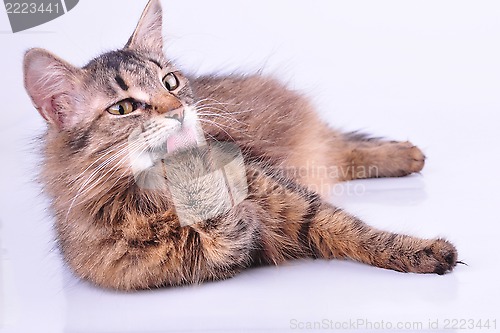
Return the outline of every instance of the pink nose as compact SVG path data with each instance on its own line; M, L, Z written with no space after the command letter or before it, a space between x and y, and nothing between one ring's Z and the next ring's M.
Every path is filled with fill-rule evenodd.
M164 116L167 117L177 119L177 120L182 122L184 117L184 109L182 106L171 111L164 113Z
M159 114L168 118L173 118L178 120L182 122L184 115L184 109L183 105L179 99L172 95L168 94L158 94L151 99L155 101L151 106L152 110Z

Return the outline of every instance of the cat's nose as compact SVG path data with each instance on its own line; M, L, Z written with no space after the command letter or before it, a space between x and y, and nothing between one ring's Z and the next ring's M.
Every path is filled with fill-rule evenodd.
M152 108L156 113L168 118L173 118L178 120L182 122L184 115L184 108L181 102L177 100L170 97L158 96L155 104L153 104Z
M184 118L184 109L181 105L181 107L177 108L174 110L164 113L164 116L167 117L176 119L181 122L182 122Z

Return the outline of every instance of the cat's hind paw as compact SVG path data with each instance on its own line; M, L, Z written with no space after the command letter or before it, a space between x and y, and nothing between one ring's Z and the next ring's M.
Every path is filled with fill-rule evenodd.
M417 265L411 270L417 273L434 273L441 275L452 271L457 264L457 259L458 255L455 246L449 242L443 239L437 239L431 244L416 253L415 257L419 259Z
M419 172L424 168L425 162L426 157L421 150L410 142L406 141L407 142L399 142L394 145L393 161L399 168L399 173L402 175L406 175Z

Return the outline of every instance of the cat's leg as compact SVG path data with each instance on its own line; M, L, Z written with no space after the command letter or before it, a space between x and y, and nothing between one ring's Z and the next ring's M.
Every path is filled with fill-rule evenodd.
M311 220L307 230L308 243L314 256L322 258L346 258L379 267L404 272L443 274L452 270L457 263L457 252L455 247L444 239L422 239L405 235L382 231L369 226L358 219L337 208L323 202L315 215Z
M429 273L444 274L456 265L457 253L453 245L444 240L436 239L429 240L377 230L365 224L358 219L322 200L318 194L308 191L303 187L266 170L253 170L249 175L249 191L253 203L259 203L253 210L255 218L259 219L258 248L254 253L255 262L278 264L287 259L309 256L324 258L347 258L372 265L404 272Z
M409 142L386 141L386 140L368 138L362 135L355 133L343 135L342 140L339 144L339 146L336 158L340 160L339 171L339 176L340 180L347 180L384 177L398 177L421 171L425 163L425 157L421 150Z

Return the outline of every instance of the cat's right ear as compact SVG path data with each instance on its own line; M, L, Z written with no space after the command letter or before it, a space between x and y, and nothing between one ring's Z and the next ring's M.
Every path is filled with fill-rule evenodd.
M46 121L60 129L71 126L74 121L75 94L78 82L79 74L80 69L73 66L43 49L34 48L27 51L24 58L24 85L35 107Z
M163 54L162 21L162 8L159 0L150 0L147 4L140 18L135 30L125 46L125 48L135 49L137 50L159 54Z

